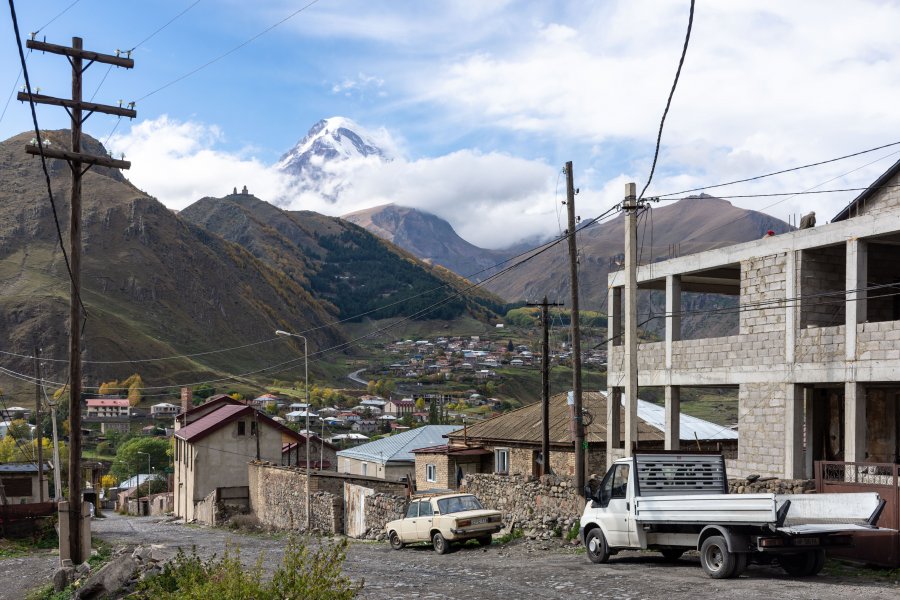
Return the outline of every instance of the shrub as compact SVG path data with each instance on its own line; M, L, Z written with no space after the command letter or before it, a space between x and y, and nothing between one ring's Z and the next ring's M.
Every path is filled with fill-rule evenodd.
M141 581L134 596L146 600L185 600L214 598L218 600L249 600L275 598L294 600L348 600L355 598L361 587L342 574L342 567L346 557L347 540L334 543L324 542L313 551L307 539L291 538L286 547L282 563L268 582L262 581L262 566L265 555L261 555L254 567L247 569L241 564L239 551L231 552L228 548L221 560L214 557L203 561L193 549L190 556L179 550L174 559L166 564L161 573Z

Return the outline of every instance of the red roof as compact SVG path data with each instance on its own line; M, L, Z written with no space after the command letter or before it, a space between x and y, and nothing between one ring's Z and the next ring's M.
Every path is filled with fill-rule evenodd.
M440 445L415 449L411 450L412 453L459 455L465 456L474 455L482 455L491 454L491 451L483 448L468 448L464 447L460 448L451 448L445 444L444 445Z
M252 415L256 412L256 417L260 423L278 430L282 433L296 439L304 439L301 435L275 421L251 407L242 404L236 405L226 404L205 416L175 432L175 436L188 442L193 442L207 436L228 424L244 416Z
M209 411L210 407L215 404L227 404L244 406L245 404L225 394L220 394L209 397L203 404L193 407L177 415L176 418L179 422L184 422L186 416L190 416L196 412L202 410Z
M88 407L129 407L130 403L128 399L88 399L86 402Z

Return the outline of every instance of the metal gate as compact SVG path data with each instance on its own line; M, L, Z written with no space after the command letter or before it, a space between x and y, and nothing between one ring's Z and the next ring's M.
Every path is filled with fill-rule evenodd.
M348 537L359 538L365 535L368 529L366 524L365 513L365 498L375 493L374 489L369 488L345 482L344 485L344 525L345 533Z
M878 527L893 529L893 533L875 532L863 532L854 534L854 546L846 549L834 549L830 554L890 567L900 567L900 517L900 465L879 463L816 461L816 492L821 493L877 492L885 502L885 506L877 522Z

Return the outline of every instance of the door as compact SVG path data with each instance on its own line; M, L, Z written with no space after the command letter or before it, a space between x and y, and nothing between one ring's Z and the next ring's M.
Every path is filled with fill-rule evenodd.
M366 534L367 529L365 517L365 497L374 494L374 489L364 487L344 482L344 521L345 533L348 537L359 538Z
M419 504L419 513L416 522L416 538L421 541L429 541L433 520L433 509L430 501L421 501Z
M613 466L607 474L601 485L602 500L605 505L599 513L598 519L606 532L608 544L612 547L628 547L637 542L630 533L632 522L628 490L630 479L630 463L621 463Z
M418 541L417 527L418 513L420 502L412 502L409 506L405 518L401 521L400 528L400 535L403 542L408 543Z

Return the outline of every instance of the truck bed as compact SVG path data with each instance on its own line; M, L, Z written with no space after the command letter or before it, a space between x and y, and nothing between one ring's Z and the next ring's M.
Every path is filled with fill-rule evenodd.
M715 523L783 527L787 528L808 525L850 525L869 528L872 515L879 509L880 499L877 493L779 495L767 493L755 494L707 494L644 496L634 498L634 519L640 524L702 524ZM786 510L784 517L779 523L779 510Z

